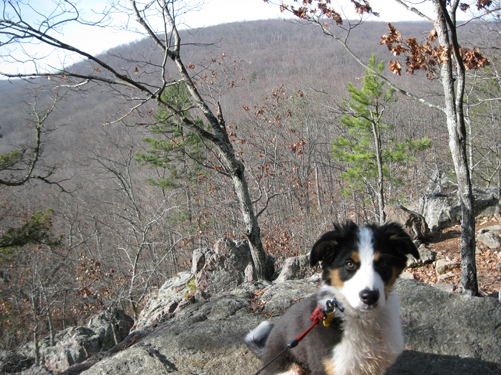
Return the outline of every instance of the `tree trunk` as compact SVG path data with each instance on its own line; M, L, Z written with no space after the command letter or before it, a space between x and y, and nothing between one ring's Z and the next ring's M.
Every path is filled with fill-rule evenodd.
M376 153L378 173L377 191L377 195L379 220L380 224L384 224L385 220L385 216L384 209L385 205L384 200L384 184L382 155L381 146L381 142L377 128L376 124L372 121L372 129L374 138Z
M47 313L48 325L50 341L50 346L55 346L55 329L53 323L50 306L48 306L47 309L48 309Z
M226 167L232 180L238 198L252 257L254 265L256 276L259 280L270 280L273 273L272 267L268 264L261 240L260 235L260 229L253 206L244 172L246 167L235 156L234 150L226 132L225 123L218 103L218 112L216 117L196 88L187 70L180 57L180 48L181 44L179 35L173 19L171 17L171 22L172 30L174 34L175 44L174 52L169 52L168 56L173 60L180 75L183 79L194 103L201 110L214 132L213 134L195 125L191 120L186 117L181 118L183 125L198 133L201 137L210 141L214 144L224 159ZM166 105L161 100L157 103L161 105Z
M439 44L448 51L448 59L441 64L441 77L444 93L449 140L449 144L457 178L459 199L461 203L462 221L461 226L462 230L461 239L461 261L463 293L470 293L474 295L478 294L478 288L475 257L475 221L471 180L468 166L466 146L467 141L463 110L463 102L465 71L457 49L453 57L450 50L451 42L453 46L458 46L455 29L450 27L452 40L450 40L446 17L446 0L434 0L437 17L435 23ZM457 76L453 75L453 59L455 57ZM454 85L456 80L456 88Z
M319 175L318 166L316 162L315 163L314 167L315 175L315 181L317 197L318 213L321 215L323 215L323 211L321 201L321 192L320 188Z
M260 280L270 280L273 272L271 265L268 264L267 258L262 245L260 234L260 228L253 207L244 173L244 165L235 158L233 154L229 153L224 155L227 163L231 165L230 173L239 202L242 215L245 227L246 235L249 241L249 245L257 279Z
M35 356L35 365L38 366L40 365L40 353L38 339L38 333L37 331L38 327L36 326L33 331L34 352Z
M65 320L66 314L67 291L64 291L64 297L62 307L62 330L65 330L66 328L66 318Z
M112 308L110 308L110 316L111 314L110 324L112 331L114 342L115 345L118 345L120 341L119 340L117 328L119 322L115 319L115 314L114 316L115 310Z

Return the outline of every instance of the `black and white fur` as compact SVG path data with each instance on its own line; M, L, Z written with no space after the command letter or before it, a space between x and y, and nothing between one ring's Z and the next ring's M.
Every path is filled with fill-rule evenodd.
M391 222L381 226L371 225L360 227L351 222L341 225L335 225L334 230L326 233L314 244L310 254L310 262L313 267L321 260L323 285L319 291L291 307L274 326L268 322L263 322L246 336L245 341L251 350L266 364L286 347L288 343L307 329L311 324L310 316L319 303L323 306L334 298L342 304L344 312L337 311L334 320L328 328L321 324L313 329L296 347L287 351L264 370L261 374L293 374L302 368L310 371L312 375L380 375L392 364L403 350L404 343L399 311L399 300L393 289L394 283L406 265L408 253L419 259L419 255L409 235L397 224Z

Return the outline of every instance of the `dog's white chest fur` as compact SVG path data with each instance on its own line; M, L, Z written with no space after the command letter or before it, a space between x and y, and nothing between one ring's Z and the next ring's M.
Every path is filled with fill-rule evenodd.
M387 302L383 308L373 313L362 313L360 317L347 313L343 325L343 339L334 347L332 355L324 364L328 374L343 375L378 375L383 373L387 367L391 365L403 350L404 344L402 329L399 313L399 302L396 294L392 291L388 296Z

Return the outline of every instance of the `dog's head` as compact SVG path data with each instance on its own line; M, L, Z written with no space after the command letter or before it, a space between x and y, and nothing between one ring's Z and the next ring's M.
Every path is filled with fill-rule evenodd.
M407 254L412 254L415 258L419 258L419 254L409 235L397 223L388 223L381 226L371 225L360 227L351 221L341 225L335 225L334 230L326 233L315 243L310 254L310 262L312 267L321 261L323 272L322 276L325 284L332 289L336 295L341 298L356 310L365 311L381 308L385 305L387 296L399 275L406 266Z

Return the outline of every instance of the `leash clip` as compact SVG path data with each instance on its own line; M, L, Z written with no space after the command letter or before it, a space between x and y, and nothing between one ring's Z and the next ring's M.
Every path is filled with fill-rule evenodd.
M326 311L330 312L334 312L337 308L340 312L344 312L344 308L340 302L335 299L330 300L326 301Z
M344 312L344 308L343 307L337 300L333 299L334 300L330 300L326 301L326 307L323 311L323 325L326 327L330 326L331 323L334 318L334 313L337 309L342 312Z

